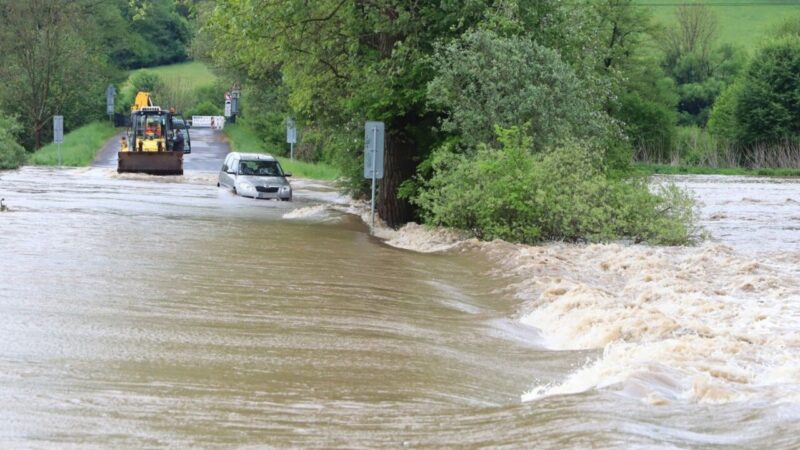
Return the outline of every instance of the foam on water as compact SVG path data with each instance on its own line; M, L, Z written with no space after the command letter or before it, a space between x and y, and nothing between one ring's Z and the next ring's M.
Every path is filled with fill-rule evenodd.
M323 215L329 209L329 205L324 204L312 206L299 208L286 213L281 216L285 219L304 219L313 217L317 217Z
M539 384L521 398L526 401L551 395L577 393L591 389L614 387L628 394L656 403L672 400L718 403L753 398L800 398L800 293L797 266L778 259L742 256L726 245L709 244L696 248L654 248L645 246L599 245L551 245L535 247L490 243L483 246L508 275L523 279L512 287L525 302L522 323L539 329L547 347L557 350L603 349L603 353L555 385Z
M373 234L391 246L419 252L438 252L456 249L475 249L487 253L496 263L496 275L514 280L510 288L522 301L520 323L535 329L535 344L559 351L598 349L603 352L556 383L539 383L520 397L525 402L548 396L579 393L595 389L611 389L653 404L680 401L703 403L723 403L742 400L800 402L800 252L791 246L776 252L777 242L770 241L764 252L747 251L714 241L698 247L659 247L614 244L594 245L553 244L533 247L502 242L481 243L453 230L408 224L397 230L389 228L377 217ZM740 205L767 204L759 198L738 196L731 206L722 206L726 198L715 193L703 213L704 222L727 221L734 215L740 234L755 226ZM327 208L359 216L368 225L370 220L369 203L353 201ZM324 206L297 209L284 218L307 217L323 213ZM736 246L743 242L739 234L729 234L729 222L722 240ZM791 242L791 233L781 237Z

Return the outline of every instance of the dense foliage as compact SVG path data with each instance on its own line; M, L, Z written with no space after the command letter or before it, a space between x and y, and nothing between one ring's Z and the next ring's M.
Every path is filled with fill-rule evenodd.
M465 147L473 149L477 144L493 142L495 124L504 128L515 126L532 138L534 147L541 149L569 135L578 138L610 140L611 123L607 116L594 113L600 109L599 101L590 97L590 91L555 49L543 47L526 35L501 36L491 31L477 30L468 32L437 50L432 61L437 75L428 84L429 104L447 112L441 126L444 131L457 134Z
M601 153L576 141L569 141L542 152L533 152L533 140L516 130L498 130L499 149L482 143L474 157L466 157L443 148L432 157L433 176L427 181L415 201L422 208L425 219L430 223L465 229L484 239L502 239L530 243L543 240L597 241L625 238L640 242L664 244L682 244L695 238L693 202L686 194L672 187L664 187L654 196L643 179L620 180L608 178L602 171Z
M0 114L0 170L11 169L17 168L24 163L26 157L26 153L24 149L17 141L17 134L21 131L21 127L13 117Z
M783 140L800 138L800 37L788 36L776 40L764 46L752 60L743 79L743 85L739 93L736 108L737 121L741 125L740 138L744 144L753 144L761 142L779 142Z

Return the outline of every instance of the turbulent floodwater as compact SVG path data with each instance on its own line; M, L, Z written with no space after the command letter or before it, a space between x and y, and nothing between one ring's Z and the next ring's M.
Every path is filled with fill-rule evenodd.
M241 199L215 188L212 174L196 173L185 178L119 177L107 169L57 170L28 168L0 175L0 193L12 210L0 215L0 444L4 447L402 447L680 447L799 448L800 437L800 184L794 181L709 177L675 178L703 200L703 222L713 239L694 249L613 245L531 247L458 240L457 236L410 227L371 238L354 208L324 185L296 182L292 204Z

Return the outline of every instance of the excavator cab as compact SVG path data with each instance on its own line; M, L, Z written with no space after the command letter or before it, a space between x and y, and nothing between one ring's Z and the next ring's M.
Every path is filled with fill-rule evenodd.
M138 92L131 112L131 125L126 136L122 137L120 149L118 156L118 173L144 173L156 175L183 175L184 138L177 135L183 132L183 125L176 126L175 114L153 105L148 93L144 92Z

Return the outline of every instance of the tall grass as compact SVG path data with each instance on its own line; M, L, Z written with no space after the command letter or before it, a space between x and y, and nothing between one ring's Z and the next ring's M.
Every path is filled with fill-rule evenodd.
M118 132L108 121L99 121L85 125L66 134L61 149L62 166L89 166L93 161L98 150ZM58 149L56 144L50 143L29 156L28 164L35 165L53 166L58 165Z
M232 150L239 152L264 152L276 155L282 152L282 149L270 148L256 135L254 131L241 124L225 125L224 132L228 138ZM305 178L320 180L335 180L340 177L340 173L336 168L324 163L313 163L281 157L277 157L281 165L286 172L290 172L294 176Z
M635 145L634 157L641 167L653 166L646 170L653 171L652 167L659 167L655 173L690 173L699 174L712 173L741 175L746 174L793 176L800 174L800 141L788 139L780 142L763 143L747 146L732 144L715 138L706 131L696 127L681 127L678 131L678 135L672 147L653 143ZM667 169L671 167L678 169Z

